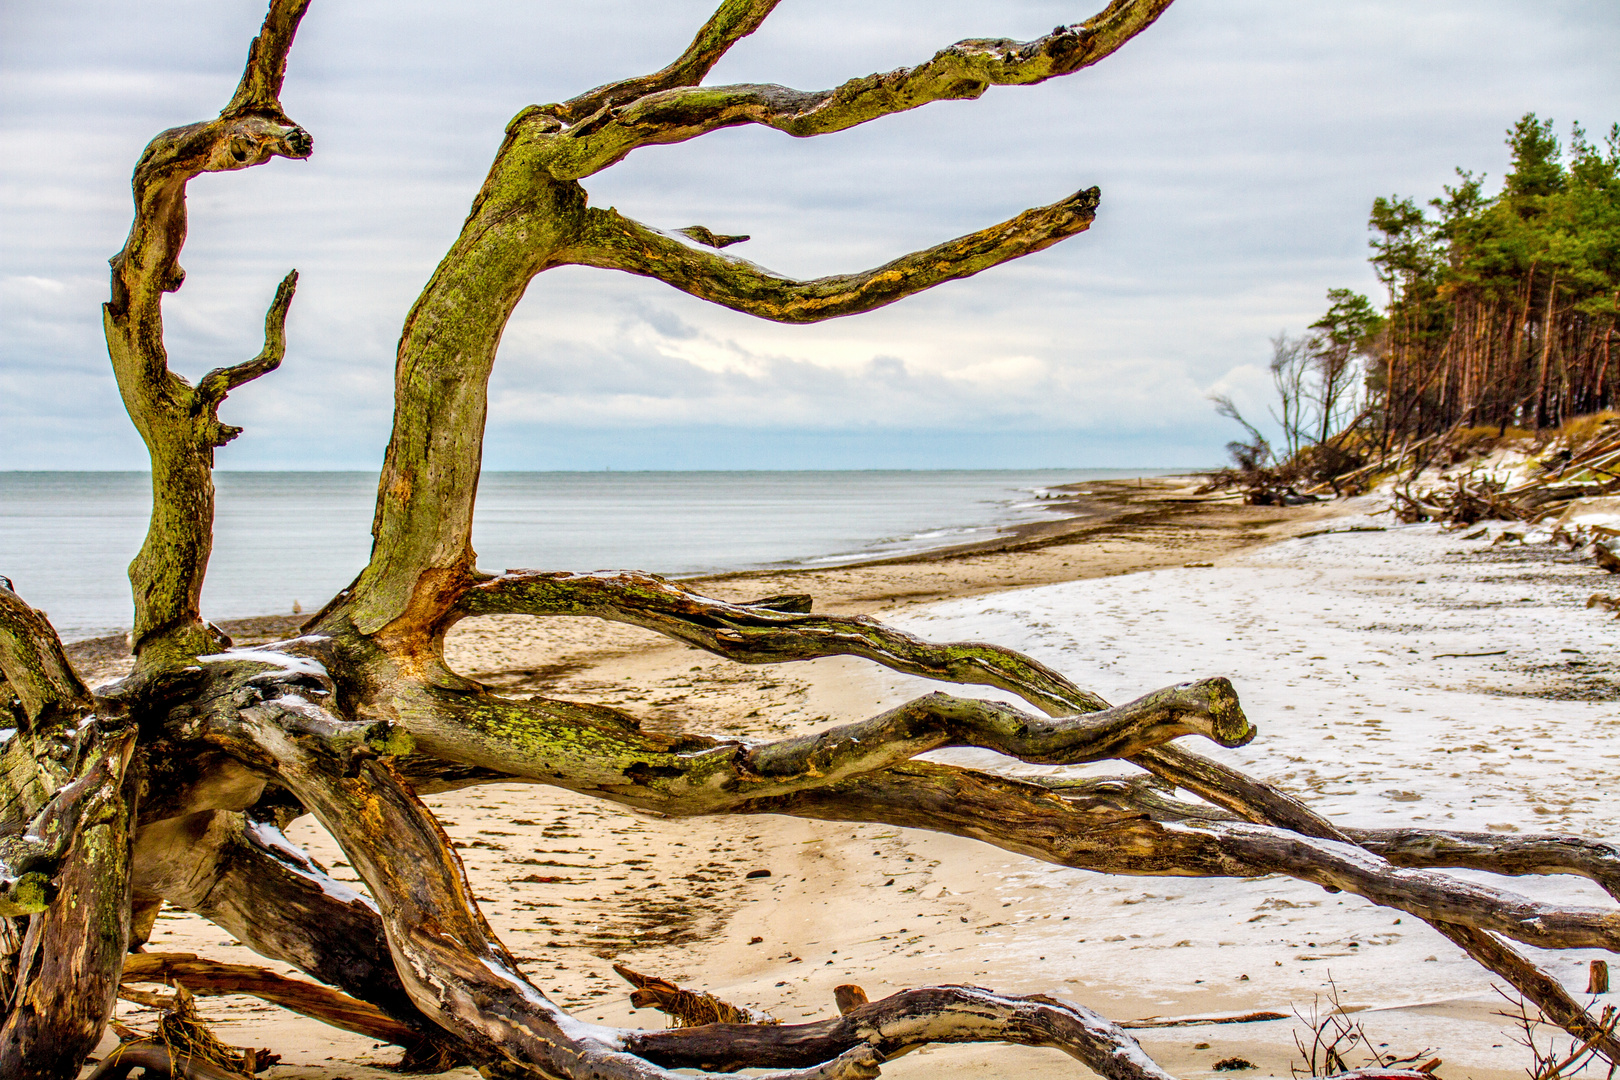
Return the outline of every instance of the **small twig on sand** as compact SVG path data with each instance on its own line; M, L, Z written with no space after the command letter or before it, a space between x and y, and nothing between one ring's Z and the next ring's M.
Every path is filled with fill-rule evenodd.
M1237 1015L1162 1020L1153 1017L1132 1021L1125 1021L1118 1023L1121 1028L1138 1029L1249 1023L1288 1019L1288 1014L1269 1011L1260 1011Z

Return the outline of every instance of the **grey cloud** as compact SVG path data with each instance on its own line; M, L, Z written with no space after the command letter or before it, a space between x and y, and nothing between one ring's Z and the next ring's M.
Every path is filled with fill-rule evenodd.
M1330 286L1376 287L1364 264L1364 214L1374 194L1436 192L1456 164L1503 173L1502 128L1525 109L1599 128L1620 117L1619 7L1608 0L1180 0L1157 25L1099 68L1040 87L991 89L979 102L943 103L830 137L802 141L748 128L639 153L587 184L593 200L667 228L696 223L756 237L739 252L778 271L807 277L874 265L1098 183L1105 196L1095 228L1047 252L860 318L809 328L767 326L619 275L569 270L538 278L504 343L494 386L499 460L539 467L576 460L549 426L596 447L576 421L590 416L610 449L637 423L801 424L833 446L837 430L891 431L894 460L955 445L949 431L1005 429L1007 448L1032 424L1073 436L1026 440L1075 464L1127 447L1180 446L1214 461L1231 432L1202 399L1221 379L1246 388L1275 331L1311 321ZM707 14L708 2L314 2L291 60L286 105L316 136L316 156L195 183L185 289L169 300L170 345L178 368L191 373L255 352L266 297L289 267L303 273L284 369L238 394L227 409L249 432L220 456L227 467L305 464L374 468L386 432L393 349L404 312L457 231L507 119L520 108L667 62ZM165 4L66 0L0 7L0 385L0 466L104 467L125 462L132 439L104 372L98 313L107 259L128 229L128 168L155 131L212 114L230 92L262 0L197 0ZM971 35L1031 36L1090 13L1069 2L791 2L723 61L714 78L820 86L925 58L941 45ZM1039 377L969 382L960 372L1010 357L1031 358ZM33 279L64 284L55 295L12 286Z

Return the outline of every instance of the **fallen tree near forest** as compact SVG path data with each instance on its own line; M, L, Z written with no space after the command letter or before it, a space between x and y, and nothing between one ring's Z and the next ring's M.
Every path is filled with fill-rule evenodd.
M1620 897L1620 846L1585 839L1395 831L1344 833L1286 794L1172 743L1188 735L1240 746L1256 735L1224 678L1179 684L1115 707L1031 659L988 644L930 644L863 618L820 617L801 596L743 604L714 601L647 574L482 573L469 543L489 376L501 330L532 277L551 266L590 265L653 277L713 302L776 321L807 322L861 312L1041 249L1088 228L1099 200L1095 188L866 272L797 282L705 248L707 230L661 231L589 205L580 182L638 149L741 124L763 124L799 137L825 134L938 100L978 97L991 84L1034 84L1099 62L1152 23L1171 0L1115 0L1100 14L1033 41L961 41L921 65L811 93L770 86L700 87L711 65L769 15L777 0L727 0L669 68L517 113L460 235L407 318L399 345L393 434L382 471L370 563L290 641L238 650L198 610L213 530L213 452L238 432L216 419L224 396L279 365L296 273L284 280L269 310L262 354L188 384L167 368L161 296L180 287L188 180L311 153L312 141L278 103L287 56L308 0L273 0L237 91L218 118L159 134L134 169L135 223L113 266L104 327L125 406L150 450L155 498L149 535L132 565L134 671L92 691L72 669L49 622L0 581L0 695L15 729L0 756L0 1076L73 1077L105 1029L131 950L144 942L163 902L203 915L264 956L293 965L341 994L180 955L132 964L131 979L183 971L221 992L243 990L403 1044L419 1069L474 1062L496 1075L652 1079L676 1068L778 1067L781 1077L872 1077L883 1060L930 1042L1001 1041L1059 1048L1108 1078L1166 1078L1122 1028L1075 1003L960 986L915 988L812 1025L708 1024L661 1031L616 1030L570 1017L530 982L481 916L457 856L419 795L512 779L548 784L664 815L772 814L885 823L963 835L1054 863L1122 874L1250 877L1281 872L1419 915L1573 1033L1615 1057L1613 1036L1509 943L1620 951L1620 910L1544 903L1436 872L1437 867L1589 877ZM459 619L495 613L588 617L636 624L746 664L848 654L937 680L1009 689L1038 711L936 693L868 719L770 743L648 733L615 709L542 698L505 699L445 664L443 636ZM981 746L1035 762L1131 761L1157 778L1043 785L911 759L939 746ZM371 893L368 900L329 878L282 831L307 812L332 834ZM144 1068L191 1069L148 1042L138 1050ZM1163 797L1165 785L1198 795L1208 807Z

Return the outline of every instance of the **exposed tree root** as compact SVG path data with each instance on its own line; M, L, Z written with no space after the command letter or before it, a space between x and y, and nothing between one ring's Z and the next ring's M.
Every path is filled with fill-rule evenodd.
M479 1065L492 1075L590 1080L674 1080L673 1068L776 1068L775 1080L848 1080L875 1076L882 1061L930 1043L994 1041L1058 1048L1111 1080L1168 1080L1123 1028L1074 1003L955 985L913 989L870 1003L858 987L839 987L839 1017L811 1024L705 1023L662 1031L623 1030L580 1022L535 988L480 914L459 859L420 795L510 778L545 783L667 815L774 814L901 825L971 837L1048 862L1118 874L1254 877L1278 872L1419 915L1580 1038L1612 1057L1613 1035L1497 935L1547 948L1620 948L1620 910L1540 902L1434 871L1457 866L1503 874L1581 873L1620 898L1620 847L1578 838L1336 828L1285 792L1172 744L1187 735L1239 746L1256 735L1226 679L1182 683L1116 706L1020 653L980 643L930 644L867 619L814 616L806 596L730 605L643 573L480 573L470 545L490 373L504 324L535 274L565 264L601 266L657 278L697 296L765 318L804 323L865 311L1044 248L1088 229L1099 203L1095 188L865 272L794 282L714 250L740 240L697 227L670 234L590 206L578 181L640 149L747 123L812 137L938 101L976 98L990 85L1035 84L1097 63L1154 22L1170 0L1112 0L1100 14L1028 42L981 38L950 45L919 65L809 93L770 85L700 86L726 49L761 25L777 0L725 0L674 64L515 117L460 236L406 320L397 355L394 429L382 471L369 564L292 642L238 651L198 611L213 536L213 453L239 432L217 417L223 399L280 364L297 273L287 274L267 308L262 352L191 384L168 369L161 298L180 287L186 186L194 177L310 155L313 141L278 102L289 50L309 0L273 0L236 92L219 117L158 134L134 168L135 222L113 265L104 325L119 390L152 458L153 524L133 564L135 672L94 694L71 672L52 626L0 581L0 706L16 733L0 751L0 1076L69 1080L105 1029L121 979L178 979L204 993L247 992L406 1049L410 1066ZM460 618L491 613L586 616L635 624L747 664L854 655L921 677L1013 691L1042 715L992 701L934 693L870 718L768 743L649 733L614 709L544 699L506 700L447 668L442 637ZM164 901L202 914L263 955L292 964L333 989L177 955L125 957ZM911 759L949 745L986 748L1030 762L1131 761L1154 778L1037 784ZM97 1078L149 1073L219 1080L258 1063L172 1042L131 1044L97 1068ZM310 812L341 846L375 903L335 881L281 831ZM663 981L627 973L644 1000L696 1020L759 1019Z

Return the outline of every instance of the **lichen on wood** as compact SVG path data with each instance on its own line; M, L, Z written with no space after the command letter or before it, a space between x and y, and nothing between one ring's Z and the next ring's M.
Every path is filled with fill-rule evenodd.
M1026 43L990 37L951 44L920 64L817 91L704 84L713 64L770 16L777 0L726 0L670 66L516 113L459 235L406 317L397 352L394 424L379 483L371 557L358 576L287 642L241 650L203 619L199 603L212 542L214 453L238 432L217 418L221 400L281 364L296 271L273 291L259 355L189 383L170 369L163 337L162 296L181 287L186 184L197 176L310 156L314 141L281 110L280 91L306 0L272 0L236 91L218 117L159 133L134 167L134 218L103 311L109 354L125 405L151 456L155 501L146 540L131 566L133 673L92 691L75 675L49 622L0 580L0 701L14 730L0 754L0 1076L74 1077L107 1025L120 982L178 977L199 992L245 992L405 1048L408 1068L480 1067L489 1076L665 1080L673 1069L773 1068L777 1080L875 1077L883 1061L931 1043L998 1041L1059 1049L1110 1080L1167 1080L1125 1029L1076 1003L965 986L916 987L877 1001L842 986L837 1020L765 1025L716 1009L709 1022L658 1032L589 1025L545 997L482 917L460 860L422 795L518 778L668 815L766 814L899 825L968 837L1050 863L1126 875L1244 877L1284 874L1419 915L1572 1033L1614 1057L1613 1035L1503 938L1543 947L1620 949L1617 910L1538 900L1440 872L1450 866L1503 875L1571 873L1620 889L1620 847L1598 840L1398 829L1341 831L1289 794L1179 745L1190 736L1237 747L1258 735L1226 679L1194 679L1115 706L1038 661L992 644L928 642L867 619L821 615L804 595L728 604L634 570L592 575L479 569L470 544L491 368L505 323L535 275L561 265L633 272L761 318L804 323L861 313L1036 252L1085 232L1100 207L1095 188L863 272L796 282L719 251L745 237L649 226L589 204L581 181L638 150L748 123L800 137L825 135L938 101L975 99L991 85L1035 85L1107 58L1167 10L1170 0L1114 0L1099 14ZM775 743L647 731L616 709L540 697L514 701L451 669L443 636L461 618L491 614L582 617L633 624L745 664L852 656L935 681L1009 691L1032 709L942 692ZM301 969L314 983L190 957L136 955L163 903L199 913L263 956ZM914 758L942 746L984 747L1030 762L1129 761L1150 777L1034 783ZM306 813L326 827L366 885L366 896L332 879L284 831ZM143 1044L97 1074L204 1067ZM1166 798L1165 784L1202 801Z

